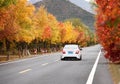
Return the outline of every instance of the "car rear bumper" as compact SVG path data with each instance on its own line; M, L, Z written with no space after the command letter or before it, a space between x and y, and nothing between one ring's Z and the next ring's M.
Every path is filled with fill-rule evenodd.
M79 54L70 55L66 54L68 55L64 54L61 56L61 59L68 58L73 58L71 57L75 58L80 59L81 54L77 55Z

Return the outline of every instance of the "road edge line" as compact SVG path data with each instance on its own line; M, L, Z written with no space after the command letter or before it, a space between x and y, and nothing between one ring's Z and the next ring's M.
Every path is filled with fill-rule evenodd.
M98 63L101 53L101 49L100 52L99 52L95 62L93 67L90 73L87 81L86 84L92 84L93 80L96 70Z
M34 57L34 56L30 58L26 58L15 60L11 61L13 60L9 61L5 61L7 62L0 63L0 67L1 65L5 65L13 63L17 63L29 60L31 60L44 57L47 56L49 57L48 54L55 54L60 52L54 52L56 53L51 53L41 55L43 54L41 54L39 55Z

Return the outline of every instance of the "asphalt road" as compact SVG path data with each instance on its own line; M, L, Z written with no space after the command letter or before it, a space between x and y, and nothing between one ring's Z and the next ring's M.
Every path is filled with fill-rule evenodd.
M56 53L47 54L32 58L22 60L11 62L0 64L0 84L86 84L86 83L89 79L88 80L89 74L90 74L94 64L99 52L100 52L100 46L98 45L95 46L83 48L82 55L83 53L83 57L81 61L73 60L69 60L61 61L60 58L61 53L58 52ZM96 71L93 78L93 84L113 84L111 76L108 69L108 64L107 62L101 54Z

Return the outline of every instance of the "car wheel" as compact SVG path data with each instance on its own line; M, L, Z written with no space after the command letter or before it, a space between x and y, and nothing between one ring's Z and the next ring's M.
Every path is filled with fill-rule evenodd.
M82 60L82 55L81 55L79 60Z
M61 55L61 60L64 60L64 57L63 59Z
M61 60L63 60L62 57Z
M82 60L82 54L80 59Z

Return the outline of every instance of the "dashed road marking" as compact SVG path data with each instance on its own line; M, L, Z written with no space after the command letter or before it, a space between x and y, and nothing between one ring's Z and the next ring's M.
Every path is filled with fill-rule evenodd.
M55 62L58 62L60 60L55 60Z
M49 64L50 63L46 63L42 64L42 66L45 66Z
M86 84L92 84L93 80L96 70L98 63L101 53L101 49L100 52L98 54L97 58L91 71L87 81Z
M33 69L28 69L24 70L19 72L21 74L22 74L32 70Z

